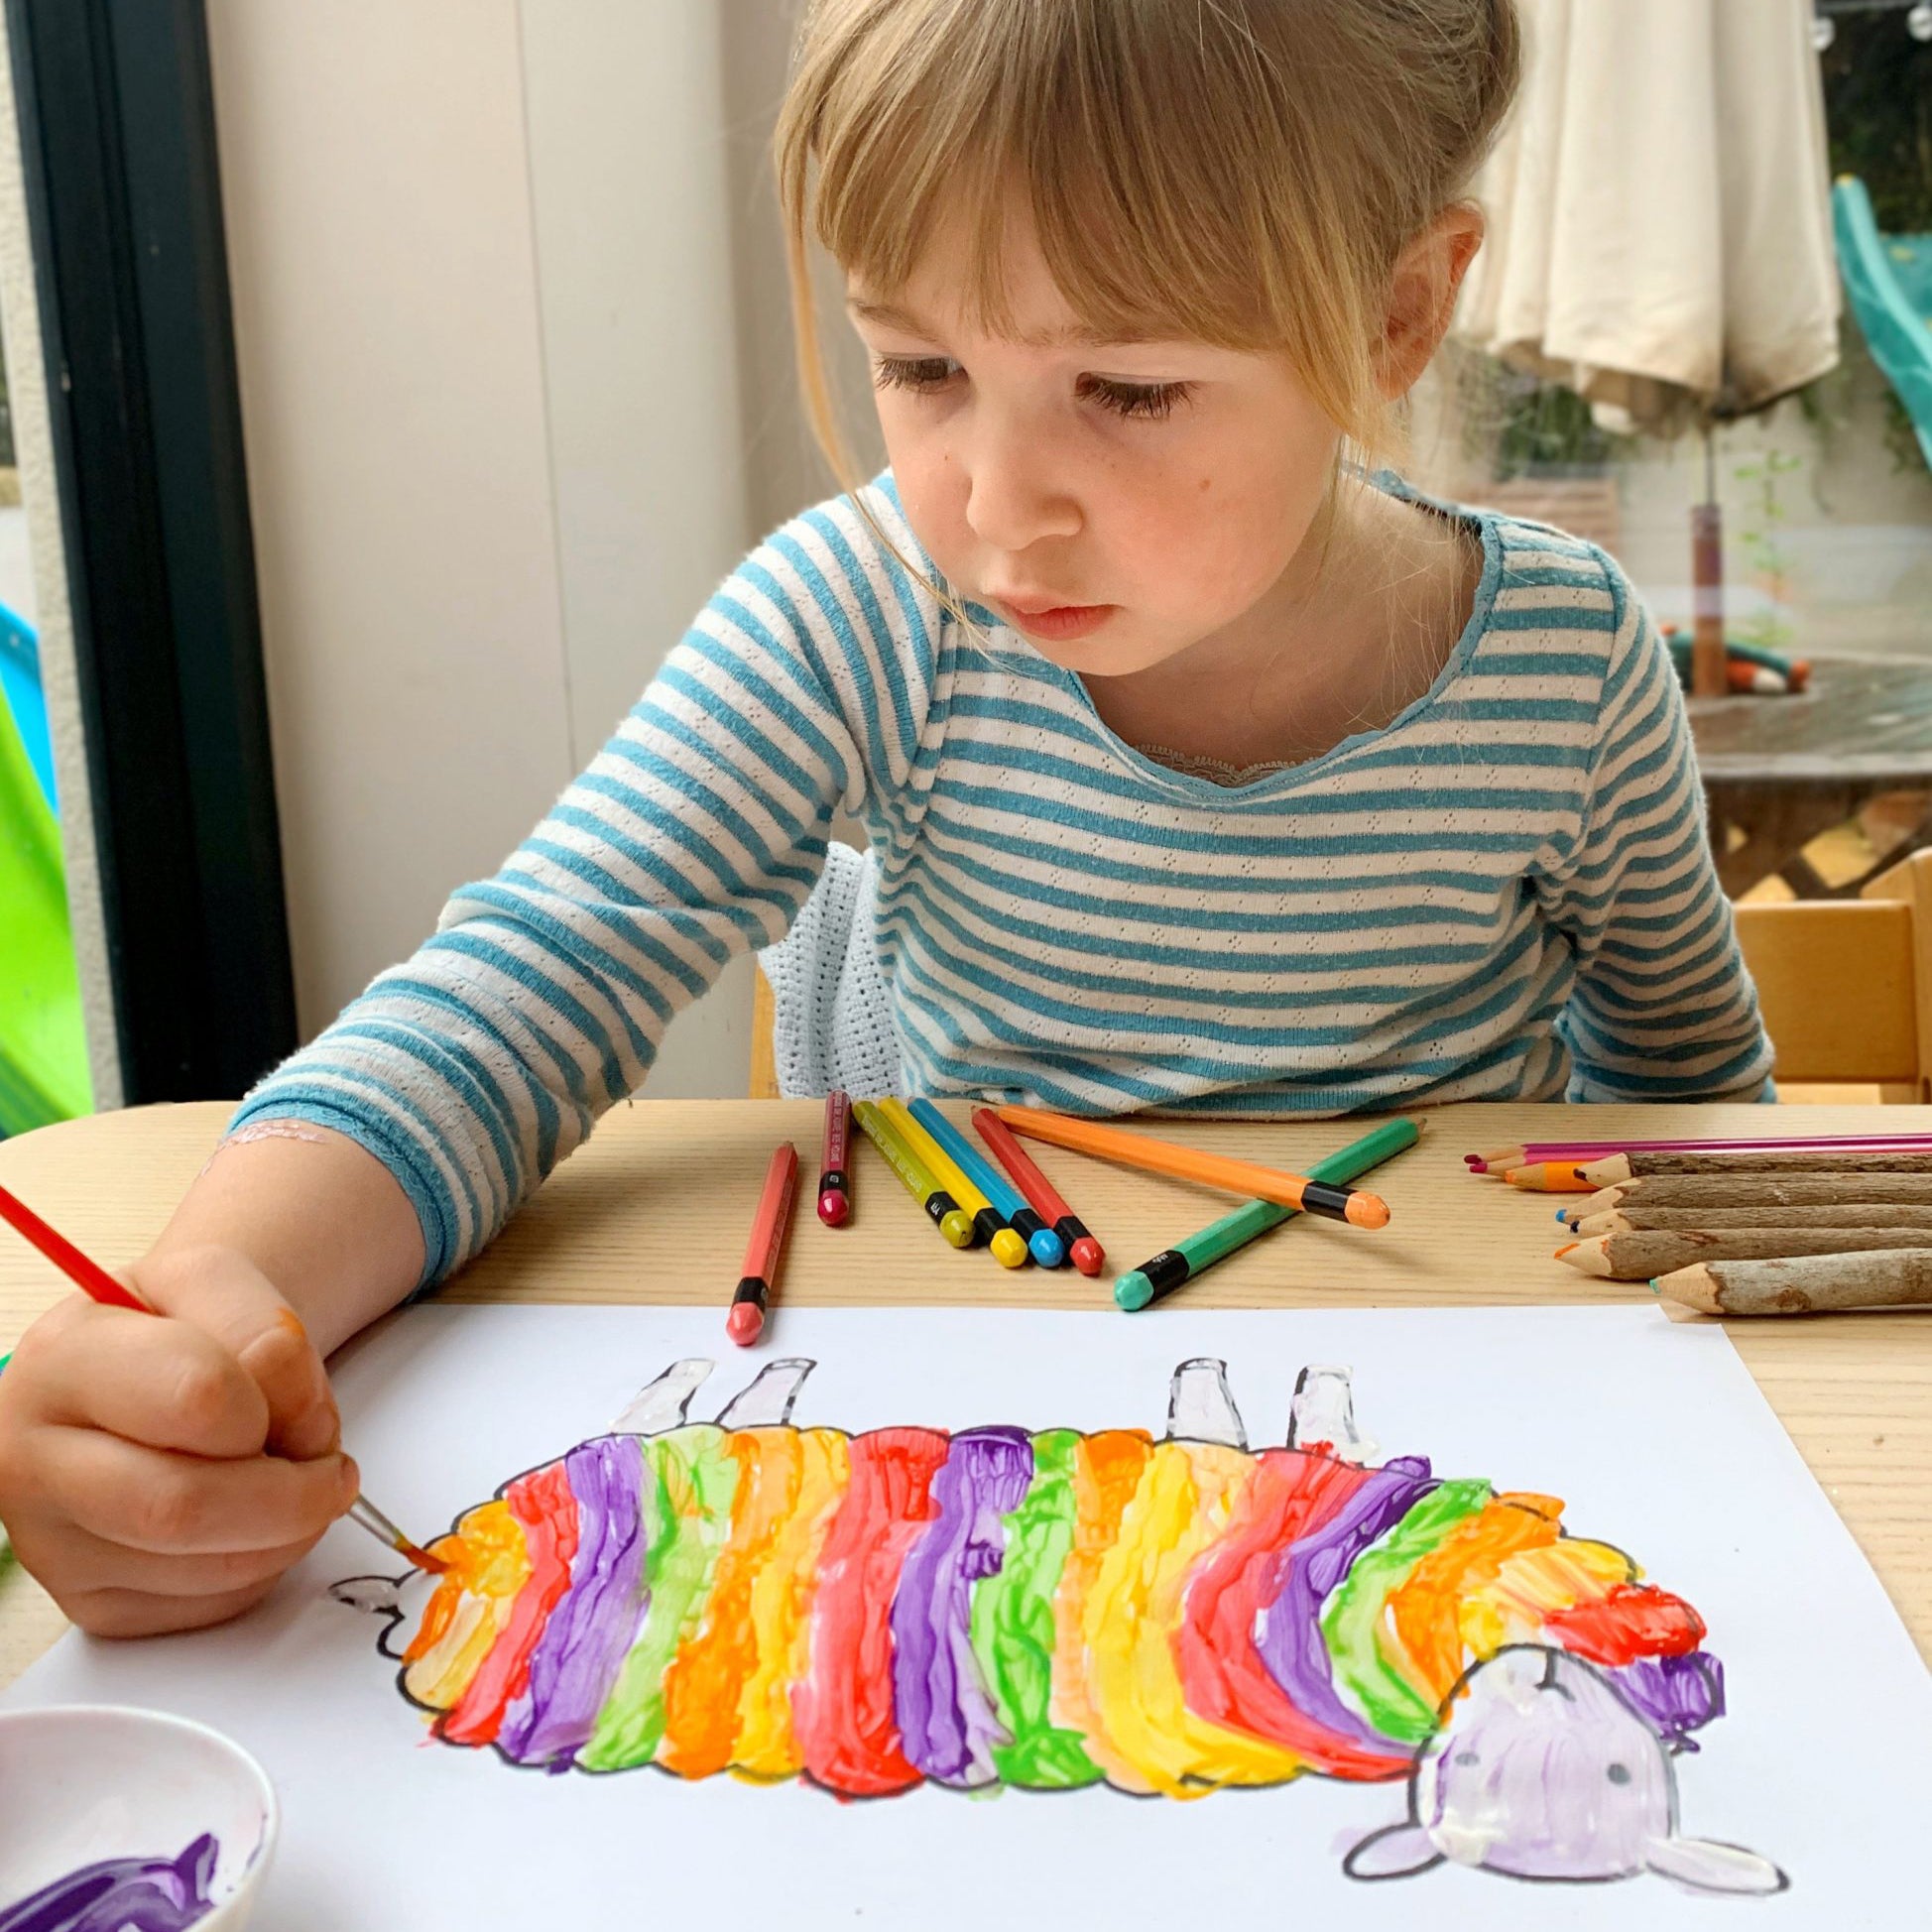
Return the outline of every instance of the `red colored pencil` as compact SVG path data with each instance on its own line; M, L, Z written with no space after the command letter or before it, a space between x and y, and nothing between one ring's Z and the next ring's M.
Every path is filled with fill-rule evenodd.
M1015 1135L991 1108L979 1108L972 1115L973 1125L1032 1209L1054 1230L1079 1272L1098 1277L1105 1266L1105 1252L1022 1147Z
M157 1313L4 1188L0 1186L0 1216L95 1302L140 1313ZM434 1575L445 1572L447 1565L409 1539L388 1516L359 1495L347 1512L350 1518L406 1557L414 1565Z
M772 1155L748 1244L741 1276L727 1317L727 1334L739 1346L751 1346L761 1336L797 1190L798 1156L790 1142L781 1143Z
M826 1100L817 1206L818 1217L828 1228L843 1225L850 1215L849 1166L849 1135L851 1115L849 1096L844 1090L832 1089Z

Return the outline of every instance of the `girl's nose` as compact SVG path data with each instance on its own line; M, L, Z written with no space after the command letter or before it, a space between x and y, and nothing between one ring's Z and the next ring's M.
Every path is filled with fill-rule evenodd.
M969 457L966 519L975 536L990 548L1015 554L1043 540L1078 534L1083 521L1076 498L1052 478L1039 447L1014 425L983 431Z

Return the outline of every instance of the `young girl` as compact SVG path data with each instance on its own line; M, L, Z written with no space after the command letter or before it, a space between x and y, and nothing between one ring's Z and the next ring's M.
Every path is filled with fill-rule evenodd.
M909 1088L1083 1110L1322 1114L1466 1099L1754 1098L1770 1060L1706 846L1685 720L1667 659L1625 577L1601 551L1548 529L1432 503L1372 470L1396 406L1437 349L1482 224L1462 195L1510 97L1519 54L1511 0L819 0L807 16L778 141L808 399L839 463L811 323L804 255L814 233L837 259L871 363L891 470L779 531L724 584L604 753L494 879L456 893L435 936L261 1086L134 1280L167 1321L65 1303L30 1332L0 1387L0 1505L20 1552L78 1623L105 1633L206 1625L252 1604L354 1496L320 1358L379 1313L464 1263L648 1069L664 1025L738 950L780 939L814 888L837 812L860 813L871 836L870 947Z

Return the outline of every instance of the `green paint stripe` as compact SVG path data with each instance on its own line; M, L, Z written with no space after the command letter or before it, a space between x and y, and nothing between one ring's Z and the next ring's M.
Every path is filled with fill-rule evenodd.
M1029 1788L1071 1788L1099 1782L1103 1775L1084 1751L1079 1733L1052 1725L1050 1707L1055 1630L1052 1602L1075 1535L1078 1431L1062 1428L1033 1436L1034 1478L1023 1503L1004 1518L1006 1546L1000 1571L974 1585L970 1617L970 1639L978 1667L1011 1742L992 1745L992 1755L1004 1783Z
M728 1539L740 1465L723 1447L724 1435L715 1425L696 1425L642 1441L653 1533L644 1569L650 1593L648 1611L579 1761L587 1770L620 1770L650 1762L662 1739L664 1724L664 1678L682 1641L696 1626L711 1587L719 1555ZM671 1506L672 1495L693 1495L698 1509L681 1516Z
M1331 1597L1321 1622L1336 1684L1372 1726L1388 1738L1412 1746L1420 1744L1436 1730L1436 1711L1389 1661L1380 1639L1387 1600L1459 1525L1480 1511L1492 1494L1489 1483L1472 1480L1444 1483L1418 1501L1381 1540L1357 1557L1346 1580Z

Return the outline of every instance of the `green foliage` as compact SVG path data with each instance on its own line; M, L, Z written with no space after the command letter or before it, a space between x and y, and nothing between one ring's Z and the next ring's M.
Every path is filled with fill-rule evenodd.
M1900 13L1839 16L1833 45L1822 58L1832 174L1856 174L1867 183L1880 230L1896 234L1932 232L1932 44L1919 43L1906 33Z

